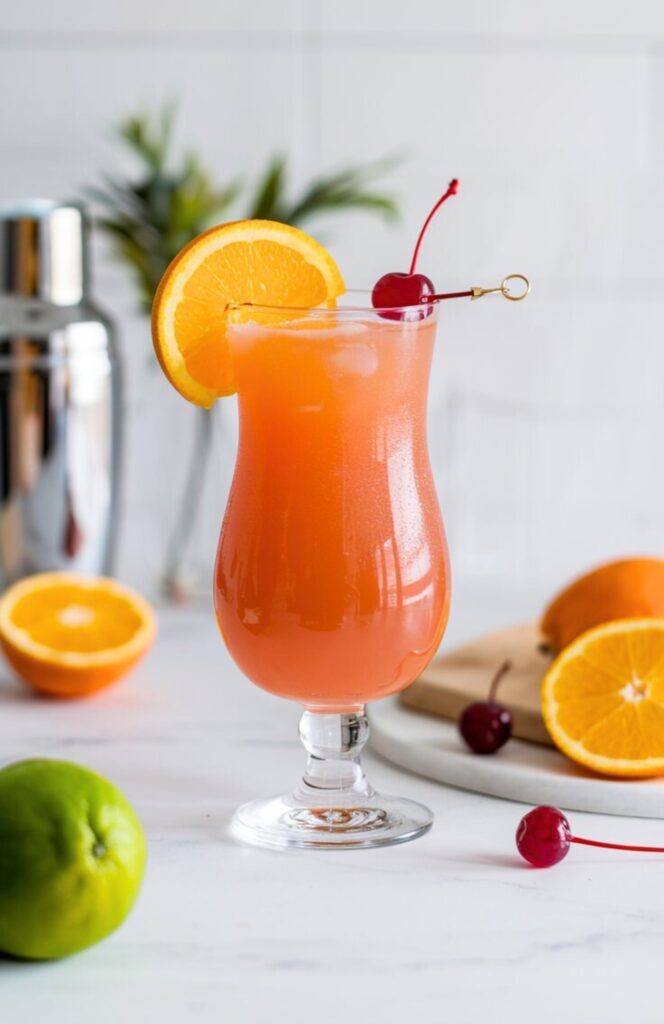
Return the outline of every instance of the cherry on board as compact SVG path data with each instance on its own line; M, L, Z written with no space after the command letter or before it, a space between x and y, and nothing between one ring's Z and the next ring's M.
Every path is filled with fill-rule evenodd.
M459 730L468 747L474 752L480 754L491 754L500 749L509 739L512 733L512 716L509 710L494 699L500 681L511 667L511 662L505 661L497 671L491 684L487 701L475 701L464 709L459 720Z
M434 206L428 215L418 237L408 273L400 272L391 272L382 276L373 288L372 295L372 306L379 310L382 317L389 319L402 320L409 317L406 307L425 305L428 297L434 295L436 290L431 280L426 276L415 271L422 241L430 223L437 211L450 196L458 194L459 180L455 178L450 183L447 190ZM427 305L424 310L419 311L420 316L429 315L433 307Z

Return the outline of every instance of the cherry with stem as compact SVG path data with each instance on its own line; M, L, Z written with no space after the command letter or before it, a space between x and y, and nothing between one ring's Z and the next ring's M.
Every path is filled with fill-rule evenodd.
M416 306L427 303L428 299L434 296L436 291L432 281L426 275L415 272L423 239L432 219L443 204L452 196L458 194L459 180L454 178L450 183L446 191L438 200L429 213L418 236L408 273L392 272L383 275L375 285L372 292L372 303L375 309L381 309L381 314L384 318L400 320L404 318L403 307ZM460 297L468 292L451 295L443 297ZM433 307L429 306L424 315L428 315Z
M459 720L459 730L468 747L474 752L480 754L491 754L500 749L510 739L512 732L512 716L509 710L496 700L497 690L503 678L512 667L511 660L505 660L496 671L490 686L487 700L473 702L464 709Z
M561 861L569 851L571 844L607 849L645 853L664 853L664 847L613 843L573 836L568 820L559 809L549 806L540 806L533 809L521 819L516 834L516 845L522 857L533 866L540 868L549 867Z

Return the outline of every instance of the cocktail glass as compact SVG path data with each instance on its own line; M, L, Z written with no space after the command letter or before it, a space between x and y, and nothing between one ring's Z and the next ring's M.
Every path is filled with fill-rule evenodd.
M244 840L271 847L355 848L391 844L415 838L431 828L432 812L416 801L376 793L365 777L359 756L369 734L365 703L395 694L414 680L432 658L442 638L449 609L449 565L444 531L430 468L426 438L426 402L437 315L435 304L380 311L370 307L367 294L347 294L339 307L296 310L241 306L227 335L239 400L239 442L235 473L220 536L215 573L214 600L220 631L237 666L258 686L304 706L299 732L309 757L302 780L290 795L247 803L234 814L231 831Z

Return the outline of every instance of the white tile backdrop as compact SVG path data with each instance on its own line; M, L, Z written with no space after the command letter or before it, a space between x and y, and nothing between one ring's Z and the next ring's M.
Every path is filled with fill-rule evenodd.
M258 170L275 150L290 153L295 184L317 171L392 152L405 155L389 184L402 199L403 217L397 229L361 215L319 225L350 282L369 286L382 271L403 267L423 215L451 176L461 177L463 194L447 207L426 241L423 264L441 287L495 282L508 270L532 276L534 295L520 308L495 299L476 304L450 303L443 311L430 403L431 454L447 521L456 579L534 588L541 593L592 561L629 551L664 551L664 336L664 7L658 0L562 0L554 5L534 0L478 0L461 4L447 0L209 0L97 3L86 0L23 0L22 5L3 3L0 37L0 199L33 193L69 196L115 158L108 126L134 108L175 96L180 98L179 140L197 146L221 178ZM157 579L190 439L192 412L169 389L150 364L147 327L132 311L132 292L100 245L96 257L97 297L119 320L128 370L129 436L121 573L148 589ZM227 403L196 553L201 566L210 562L232 467L235 430L233 403Z

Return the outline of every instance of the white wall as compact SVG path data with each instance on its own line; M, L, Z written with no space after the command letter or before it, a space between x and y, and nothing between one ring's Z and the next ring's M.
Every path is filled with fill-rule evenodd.
M403 201L404 219L397 229L361 215L319 225L350 283L370 286L382 271L403 268L423 214L453 174L462 181L462 193L441 215L426 243L422 266L442 288L496 283L505 272L523 271L533 278L533 297L520 307L495 299L444 307L431 396L431 454L444 506L457 579L476 578L542 590L597 559L628 551L661 552L664 547L664 477L660 452L664 438L664 6L657 2L502 0L460 4L445 0L201 0L96 4L88 0L27 0L3 9L0 32L0 198L36 193L67 196L115 159L108 126L137 107L175 95L181 99L180 139L198 147L221 178L258 170L272 151L289 151L296 184L316 171L394 151L408 155L391 180ZM122 569L126 577L144 583L156 577L183 468L191 413L150 367L147 327L131 313L132 292L102 249L97 258L97 294L122 322L130 382L130 445ZM220 447L196 553L203 564L210 561L232 461L234 418L230 407L223 412L228 434Z

